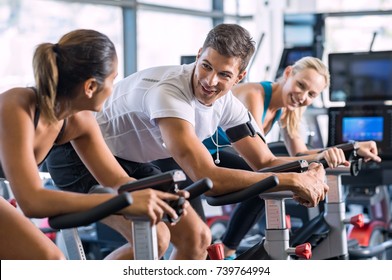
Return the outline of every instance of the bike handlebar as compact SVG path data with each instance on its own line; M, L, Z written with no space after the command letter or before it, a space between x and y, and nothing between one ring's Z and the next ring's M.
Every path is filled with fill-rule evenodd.
M261 194L266 191L274 187L279 184L279 179L275 176L271 176L254 184L247 188L240 191L235 192L223 195L211 197L206 197L208 204L214 206L218 206L237 203ZM309 164L306 160L295 160L297 161L290 162L276 166L269 167L258 170L258 172L262 172L265 173L269 172L273 173L288 172L293 172L300 173L304 172L308 170ZM357 156L355 152L356 150L355 143L345 143L336 147L342 149L351 162L350 171L352 176L357 176L361 168L362 159ZM328 167L328 163L324 158L319 161L326 169Z
M224 205L237 203L253 197L258 195L278 185L280 180L275 176L270 176L242 190L227 194L223 195L210 197L205 197L209 205L216 206L220 206Z
M213 187L213 182L208 178L204 178L200 180L199 180L188 186L184 189L184 190L189 192L190 194L189 200L190 200L201 195L206 192L212 189Z
M50 227L54 229L62 229L78 227L87 225L102 219L114 213L115 213L132 204L132 196L128 193L124 193L114 197L109 200L98 205L88 210L82 212L72 213L50 217L48 220Z
M144 178L129 182L121 186L118 191L119 193L128 192L149 188L151 188L165 192L169 191L174 192L175 184L182 181L186 181L186 176L183 171L179 170L173 170L169 171Z
M50 217L49 222L50 227L54 229L62 229L71 228L88 225L118 212L124 208L132 204L132 199L131 192L144 189L151 188L162 191L167 191L174 192L173 187L175 183L186 180L185 174L180 170L173 170L146 178L131 182L124 185L119 188L120 194L97 206L85 211L76 213L72 213ZM208 178L204 178L184 188L191 194L189 200L196 197L213 188L212 181ZM99 185L92 188L92 193L113 193L112 188L105 188ZM182 205L181 202L177 208L176 203L168 203L173 207L175 207L178 214Z
M308 170L308 162L305 160L298 160L294 161L275 166L263 168L257 171L265 173L270 172L276 173L287 172L293 172L300 173L304 172Z

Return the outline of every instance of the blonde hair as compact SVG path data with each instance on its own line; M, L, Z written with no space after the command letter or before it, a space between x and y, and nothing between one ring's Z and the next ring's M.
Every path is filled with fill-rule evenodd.
M292 70L291 74L294 75L298 73L307 69L312 69L325 78L326 88L330 83L330 76L329 71L326 65L319 59L315 57L311 57L307 56L302 58L295 62L292 66ZM282 129L286 127L290 138L294 138L299 136L299 128L301 119L307 107L299 107L292 111L284 110L282 117L280 121ZM279 80L283 80L282 76Z

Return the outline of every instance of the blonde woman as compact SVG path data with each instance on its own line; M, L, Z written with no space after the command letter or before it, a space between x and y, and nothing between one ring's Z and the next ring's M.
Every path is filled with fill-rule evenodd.
M247 83L239 84L232 89L233 94L241 101L254 117L260 129L264 134L268 134L274 124L278 122L283 133L285 145L291 157L302 153L308 156L296 157L308 160L318 160L325 158L331 168L342 164L349 165L342 150L335 148L309 150L302 138L299 131L301 119L304 112L330 83L330 76L327 68L320 59L313 57L304 57L285 69L283 75L275 82L264 81L259 83ZM263 213L263 201L258 198L239 204L233 213L227 230L222 240L225 245L225 255L229 258L234 258L236 249L245 235ZM221 167L248 169L250 168L241 158L223 148L230 144L223 130L219 128L213 136L203 141L215 159ZM381 161L377 154L376 142L359 142L359 154L367 160Z

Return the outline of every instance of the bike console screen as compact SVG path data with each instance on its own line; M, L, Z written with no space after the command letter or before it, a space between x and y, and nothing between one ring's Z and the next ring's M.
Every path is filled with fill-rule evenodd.
M373 141L381 142L383 141L384 129L384 118L381 116L343 116L342 119L342 138L343 142L347 142L351 140L362 141L375 140Z
M334 107L328 109L329 121L329 129L328 146L333 146L353 140L356 141L367 141L372 140L376 142L379 148L379 154L384 157L392 158L392 137L391 133L392 129L392 106L346 106L344 107Z

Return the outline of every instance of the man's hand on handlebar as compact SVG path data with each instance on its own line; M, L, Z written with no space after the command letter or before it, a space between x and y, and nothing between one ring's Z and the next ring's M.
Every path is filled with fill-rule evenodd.
M133 201L132 205L126 208L125 213L131 216L148 216L152 224L156 224L162 220L165 214L169 216L171 220L176 221L180 218L179 217L175 210L169 206L170 201L174 201L179 200L180 197L184 197L186 200L189 196L189 193L185 191L179 191L178 193L174 194L151 189L142 189L144 190L135 191L131 192ZM182 216L186 214L186 209L189 205L189 201L185 201L185 203L181 205L183 212Z
M311 163L308 168L308 171L302 173L298 173L298 176L300 176L300 180L299 184L293 191L294 193L293 198L301 204L307 207L314 207L318 205L320 201L324 200L329 189L328 185L325 182L326 174L322 164L318 163Z

